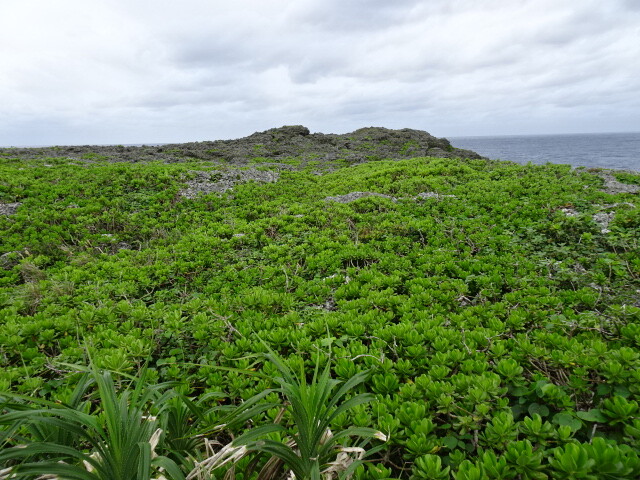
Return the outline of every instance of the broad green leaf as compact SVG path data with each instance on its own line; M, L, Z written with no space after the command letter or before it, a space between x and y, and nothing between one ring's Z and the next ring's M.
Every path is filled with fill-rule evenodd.
M575 414L581 419L586 421L593 422L606 423L607 419L602 413L599 409L592 409L588 411L579 411Z

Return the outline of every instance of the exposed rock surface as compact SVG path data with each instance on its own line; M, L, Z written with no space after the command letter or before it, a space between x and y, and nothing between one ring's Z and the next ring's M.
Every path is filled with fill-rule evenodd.
M420 200L429 199L456 198L456 195L449 195L439 194L435 192L423 192L414 197L402 197L398 198L388 195L372 192L350 192L350 193L342 195L326 197L324 200L340 203L349 203L358 200L358 199L372 196L386 198L396 203L400 199Z
M606 193L612 194L629 193L640 193L640 186L636 185L623 183L617 180L613 174L610 171L602 170L600 171L592 171L591 173L599 176L604 179L604 185L602 190Z
M434 192L423 192L418 194L415 198L418 199L432 199L451 198L456 198L456 195L447 195L441 194Z
M374 192L351 192L344 195L326 197L325 200L326 201L341 203L349 203L357 200L361 198L370 197L372 196L386 198L396 203L397 199L391 196Z
M575 217L579 215L579 212L573 208L565 207L563 208L560 209L560 210L565 216L570 217Z
M616 213L616 208L623 206L633 208L635 208L635 204L628 202L623 202L621 203L609 204L601 206L602 211L595 213L592 217L595 223L599 225L601 229L601 233L605 234L610 232L609 225L615 217Z
M595 205L600 208L600 211L591 215L592 220L600 227L600 232L603 234L609 233L609 224L614 220L617 210L614 210L620 207L626 207L635 208L635 204L628 202L623 202L619 203L602 205ZM564 207L559 210L567 217L576 217L580 216L580 212L574 208Z
M16 213L17 209L21 204L20 202L17 202L13 203L0 203L0 215L12 215Z
M304 162L342 159L354 163L373 160L410 158L422 156L473 158L483 158L475 152L454 148L447 139L435 137L424 131L409 129L394 130L377 127L363 128L347 134L332 134L312 133L304 126L286 126L255 133L241 139L196 142L150 146L69 146L34 148L0 148L0 155L22 158L66 158L81 162L109 161L114 162L142 162L156 160L168 162L178 162L190 159L210 160L217 163L247 164L257 158L266 159L275 163L295 157Z
M610 232L608 226L613 220L615 216L615 210L610 212L600 212L593 215L592 217L595 223L597 223L601 229L601 233L605 234Z
M30 254L27 250L21 250L19 251L11 251L0 255L0 268L7 270L9 270L20 263L20 261Z
M280 173L267 170L260 170L253 168L247 169L232 169L225 171L199 171L195 172L195 178L186 182L187 186L180 193L183 197L192 199L201 194L218 193L222 193L233 188L235 184L253 181L264 183L268 183L277 181Z

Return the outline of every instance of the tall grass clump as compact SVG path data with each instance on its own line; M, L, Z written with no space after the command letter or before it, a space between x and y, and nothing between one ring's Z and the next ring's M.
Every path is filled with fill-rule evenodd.
M270 351L260 359L274 365L280 375L273 380L280 386L264 390L237 406L215 406L208 410L200 399L195 402L177 392L170 383L151 385L146 381L144 368L140 376L122 384L108 371L98 371L94 366L83 374L67 402L60 403L14 394L1 398L0 437L0 479L149 480L213 479L221 467L226 466L225 479L236 478L236 464L245 457L254 457L243 465L243 478L274 479L284 476L304 480L348 478L367 455L382 448L365 449L372 438L387 440L383 434L371 428L351 427L334 433L330 429L331 421L354 407L371 401L375 396L368 393L356 393L356 389L367 379L368 372L359 372L343 382L331 378L331 361L321 370L319 358L309 381L303 365L296 371L274 352ZM250 428L268 409L279 409L275 422ZM245 432L224 446L218 440L237 428ZM215 410L223 410L223 423L211 428L210 415ZM280 401L266 401L273 394L279 395ZM353 443L353 438L360 438L359 443Z
M115 382L110 372L99 372L95 369L84 375L72 394L68 403L57 403L35 398L13 395L2 404L0 440L2 447L0 454L0 465L7 467L0 471L0 479L25 479L38 478L88 480L150 480L156 478L183 479L184 475L174 461L156 452L163 436L158 416L150 415L150 407L161 408L173 393L162 385L149 386L142 377L130 387L117 391ZM88 392L93 383L97 387L95 399Z
M231 465L225 475L225 480L235 478L235 466L243 457L255 456L244 473L247 479L263 457L267 458L257 476L258 480L267 480L279 478L293 478L301 480L314 480L336 478L348 478L365 457L377 451L380 447L364 450L368 443L373 437L386 441L386 436L373 428L350 427L335 433L330 430L330 425L335 418L356 406L369 402L375 397L370 393L354 393L368 376L368 372L359 372L343 382L331 378L330 361L321 370L319 358L309 381L303 365L296 372L276 354L271 351L264 355L264 360L273 364L280 375L274 379L279 387L263 391L237 407L227 418L228 425L242 423L271 408L282 408L274 423L253 427L215 453L211 448L212 455L198 463L187 479L204 479L213 471L227 464ZM284 403L262 402L272 391L279 394ZM283 418L289 418L289 428L280 423ZM359 443L351 444L353 437L361 439Z

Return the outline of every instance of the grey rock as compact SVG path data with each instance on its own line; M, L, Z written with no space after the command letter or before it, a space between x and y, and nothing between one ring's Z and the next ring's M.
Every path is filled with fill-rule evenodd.
M446 155L446 153L443 149L439 148L435 147L437 148L431 148L426 151L427 155L437 157L441 157L442 155Z
M180 195L186 198L193 199L200 195L212 193L223 193L232 189L234 185L251 181L263 183L269 183L277 181L279 177L279 172L268 170L259 170L255 168L241 169L232 168L222 171L203 171L191 172L196 174L196 178L186 182L186 188L181 191Z
M595 223L597 223L601 228L601 233L605 234L611 232L608 228L609 224L613 220L615 216L615 212L600 212L593 215L592 217Z
M612 173L612 171L606 170L596 171L590 172L604 179L604 185L602 191L609 194L613 194L628 193L632 194L640 192L640 186L636 185L628 184L618 181Z
M0 203L0 215L8 215L6 216L12 215L16 213L17 209L23 203L17 202L13 202L15 203Z
M7 270L9 270L20 263L20 261L25 255L25 251L12 251L0 255L0 268Z
M629 202L620 202L612 204L607 204L600 206L604 209L609 209L616 208L622 206L631 207L629 208L634 208L637 206L633 203Z
M451 198L457 198L456 195L447 195L439 194L435 192L423 192L418 194L415 198L416 199L432 199Z
M327 201L341 203L349 203L359 199L372 196L386 198L396 203L397 199L391 196L383 194L372 192L352 192L344 195L326 197L324 200Z
M343 159L353 163L384 159L404 159L430 155L448 158L484 158L474 152L453 147L447 139L435 137L424 131L411 129L394 130L378 127L362 128L348 134L334 134L312 133L305 126L296 125L270 129L238 139L195 142L176 144L134 146L63 146L36 148L0 148L0 154L10 157L29 159L63 158L72 159L74 163L95 163L97 159L110 162L146 162L159 160L169 163L188 161L193 159L206 160L216 164L248 165L256 157L266 158L275 163L295 156L303 162Z
M561 208L560 210L565 216L570 217L575 217L579 215L579 212L576 210L572 208L564 207L566 208Z
M595 223L597 223L601 228L601 233L605 234L610 232L608 227L615 217L616 211L612 209L620 207L628 207L635 208L635 204L628 202L619 202L621 203L607 204L600 206L601 211L593 215L592 217Z

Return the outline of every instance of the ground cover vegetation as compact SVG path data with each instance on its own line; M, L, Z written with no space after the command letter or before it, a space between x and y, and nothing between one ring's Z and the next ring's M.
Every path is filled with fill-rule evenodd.
M250 168L278 172L277 181L238 183L223 191L182 196L186 184L203 173L230 179L228 164L187 157L178 162L112 163L97 155L85 162L64 158L15 158L6 150L0 157L0 204L12 206L0 220L0 478L90 478L94 479L215 478L295 478L418 479L631 479L640 477L640 255L640 211L635 193L605 194L601 176L562 165L522 165L481 159L417 158L394 161L288 160L286 169L268 164L258 151ZM637 185L640 176L624 172L617 180Z

